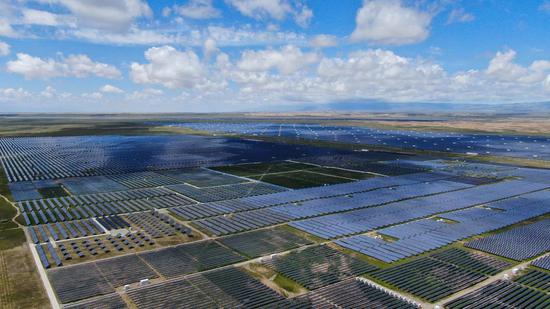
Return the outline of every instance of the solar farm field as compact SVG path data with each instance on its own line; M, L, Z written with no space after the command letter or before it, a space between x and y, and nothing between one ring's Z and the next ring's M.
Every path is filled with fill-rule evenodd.
M281 137L300 140L329 141L343 143L385 146L400 149L417 149L442 152L467 153L474 153L482 155L494 155L525 158L537 158L546 159L550 158L550 139L546 137L521 135L483 134L454 133L450 132L429 132L371 128L348 126L334 126L319 124L292 123L256 122L182 122L180 123L158 123L165 126L190 128L196 130L237 134L249 136L262 136Z
M64 308L403 308L466 307L546 308L548 297L550 226L550 170L458 160L405 153L361 151L295 142L290 143L201 135L97 136L0 138L0 158L6 190L1 226L20 230L36 280L43 286L50 303L41 307ZM332 138L344 143L353 143L375 132L291 125L262 128L265 135L272 129L298 140ZM441 135L429 141L439 143L466 141ZM0 291L1 307L10 300L8 288ZM0 254L0 270L16 263L4 263L6 256ZM255 135L256 129L245 125L247 135ZM0 285L8 279L0 275ZM533 140L519 139L524 144Z

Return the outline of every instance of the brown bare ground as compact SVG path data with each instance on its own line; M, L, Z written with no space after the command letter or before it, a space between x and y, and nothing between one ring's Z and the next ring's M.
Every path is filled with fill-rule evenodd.
M35 269L35 265L29 249L27 245L23 245L11 249L0 251L0 308L50 308L50 303L47 297L38 274Z
M362 122L363 125L371 125L388 127L392 126L415 129L423 129L428 130L432 129L441 130L457 130L472 131L492 133L515 133L543 135L550 134L550 121L542 119L509 118L511 119L501 119L493 120L489 119L477 120L455 120L440 122L439 121L433 122L404 121L398 122L385 121L369 122L371 121Z

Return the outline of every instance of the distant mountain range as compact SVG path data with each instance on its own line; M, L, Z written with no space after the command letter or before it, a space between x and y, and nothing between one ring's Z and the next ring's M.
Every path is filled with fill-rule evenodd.
M550 113L550 102L522 103L504 103L500 104L496 103L487 104L475 103L421 103L417 102L405 103L371 102L365 102L361 103L353 102L336 102L338 103L318 104L308 104L289 106L281 106L275 109L270 109L270 111L278 112L287 111L310 112L332 111L353 112L378 112L421 113L486 113L515 114L520 113L524 114L539 113Z

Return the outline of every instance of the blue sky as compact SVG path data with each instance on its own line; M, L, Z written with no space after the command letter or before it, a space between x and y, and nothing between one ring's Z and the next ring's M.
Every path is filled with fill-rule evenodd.
M0 0L0 112L156 112L243 111L329 103L382 101L401 102L501 103L550 101L550 1L429 0L196 0L174 1L116 0Z

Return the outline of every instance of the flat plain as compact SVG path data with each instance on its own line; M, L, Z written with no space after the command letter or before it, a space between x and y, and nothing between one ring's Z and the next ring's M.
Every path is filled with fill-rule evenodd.
M115 115L3 115L0 133L0 303L7 308L335 308L462 308L467 307L546 308L550 304L548 256L550 249L550 170L544 168L550 161L550 138L536 116L514 115L441 115L321 114ZM513 126L498 125L512 120Z

